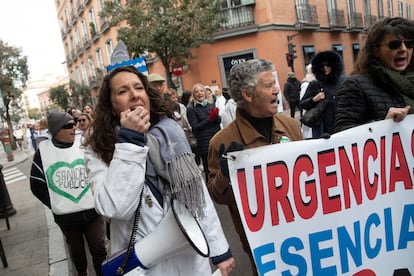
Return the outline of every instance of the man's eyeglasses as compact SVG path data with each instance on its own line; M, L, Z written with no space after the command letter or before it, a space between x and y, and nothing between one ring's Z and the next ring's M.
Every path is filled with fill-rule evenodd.
M405 47L408 48L413 48L414 46L413 40L409 39L410 40L392 40L385 44L380 44L380 46L388 46L389 49L394 50L395 50L401 47L402 43L404 43Z
M61 127L64 129L71 129L76 126L76 123L68 123L64 125Z

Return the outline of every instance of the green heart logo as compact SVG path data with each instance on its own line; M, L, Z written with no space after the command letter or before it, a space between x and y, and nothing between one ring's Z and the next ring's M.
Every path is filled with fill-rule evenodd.
M48 184L51 190L60 195L76 203L78 203L87 192L91 188L85 175L84 159L77 159L70 164L66 162L57 162L52 165L47 169L46 174ZM80 193L76 193L80 191Z

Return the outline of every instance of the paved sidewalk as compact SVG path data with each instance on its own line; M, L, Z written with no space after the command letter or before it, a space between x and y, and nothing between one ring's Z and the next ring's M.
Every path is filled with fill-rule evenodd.
M0 261L0 276L5 275L11 276L18 275L43 276L47 275L54 276L63 276L70 275L71 265L68 259L63 236L58 226L54 223L52 213L41 202L34 197L30 190L29 179L8 184L7 187L12 206L18 212L9 218L10 224L10 230L7 230L6 221L0 218L0 235L9 266L5 269ZM0 163L3 167L3 174L10 168L33 157L33 151L17 149L13 151L14 161L8 161L2 145L0 147ZM29 172L24 172L27 176Z

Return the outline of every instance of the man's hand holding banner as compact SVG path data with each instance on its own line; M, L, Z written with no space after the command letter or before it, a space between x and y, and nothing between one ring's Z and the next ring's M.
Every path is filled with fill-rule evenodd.
M231 182L241 218L260 275L354 275L365 270L377 275L393 275L394 271L404 269L414 275L414 115L410 115L400 123L386 120L360 126L334 135L329 139L308 140L267 146L231 153L237 158L228 161Z

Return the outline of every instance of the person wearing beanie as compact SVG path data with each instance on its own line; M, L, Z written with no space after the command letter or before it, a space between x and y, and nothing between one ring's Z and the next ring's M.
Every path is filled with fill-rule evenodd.
M84 242L84 237L88 244L97 276L102 275L101 264L106 259L105 236L105 221L102 216L98 215L94 208L94 198L86 174L84 158L84 152L76 135L76 124L72 116L66 112L52 111L47 116L49 134L51 138L40 142L33 159L30 180L31 192L45 205L51 209L56 223L60 228L65 236L72 261L79 275L88 275L87 268L87 260Z

